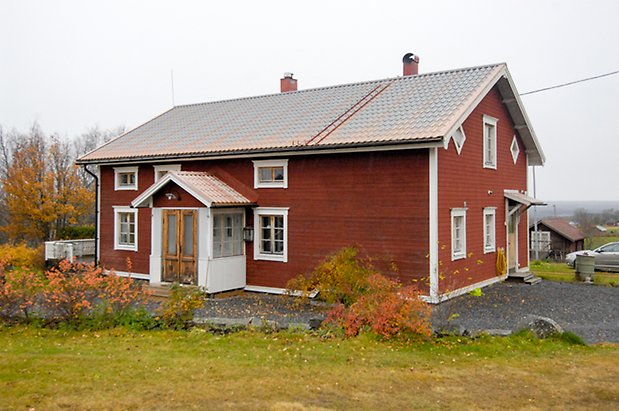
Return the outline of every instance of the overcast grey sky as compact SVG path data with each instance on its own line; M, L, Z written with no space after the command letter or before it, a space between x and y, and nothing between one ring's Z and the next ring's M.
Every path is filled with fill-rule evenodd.
M427 72L506 61L520 93L619 69L619 1L387 1L204 1L56 1L0 0L0 126L25 131L36 119L45 131L73 137L96 124L103 128L135 127L172 107L170 72L173 68L176 105L279 92L279 77L286 71L294 72L301 89L401 75L401 57L408 50L421 56L420 72ZM547 157L546 167L537 170L537 197L547 200L619 200L619 133L615 127L619 111L619 74L611 77L523 97L524 104Z

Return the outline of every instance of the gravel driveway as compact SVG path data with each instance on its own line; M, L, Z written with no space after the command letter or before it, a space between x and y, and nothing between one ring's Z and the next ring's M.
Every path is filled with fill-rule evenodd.
M619 342L619 287L607 287L592 285L544 281L535 285L511 282L502 282L483 289L483 295L479 297L464 295L438 305L433 308L433 322L435 326L447 323L447 319L451 317L450 325L472 331L488 329L501 329L516 330L528 315L535 315L552 318L567 331L576 333L589 343L606 342Z
M206 301L205 306L194 313L194 317L211 318L246 319L267 320L277 322L283 327L289 324L307 324L313 319L324 319L328 307L320 303L308 301L301 301L296 298L283 295L278 295L255 293L245 293L224 298L213 298Z

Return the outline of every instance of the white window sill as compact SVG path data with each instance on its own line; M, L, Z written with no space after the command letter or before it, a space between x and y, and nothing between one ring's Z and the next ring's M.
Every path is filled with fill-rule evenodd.
M137 252L137 246L123 245L115 245L114 248L114 250L131 251Z
M282 182L272 183L268 183L267 182L263 183L260 183L256 184L255 188L276 188L285 189L288 187Z
M483 168L488 169L492 169L496 170L497 168L496 164L485 164L484 163Z
M494 247L490 248L485 248L484 250L484 254L492 253L496 252L496 248Z
M245 258L245 255L243 254L237 254L239 255L221 256L214 256L210 259L213 260L227 259L236 258Z
M467 258L466 257L466 254L462 253L460 254L453 254L452 257L452 261L463 259Z
M136 191L139 189L135 186L119 186L115 188L115 191Z
M287 262L287 260L286 256L282 255L272 254L258 254L254 256L254 260L279 261L277 262Z

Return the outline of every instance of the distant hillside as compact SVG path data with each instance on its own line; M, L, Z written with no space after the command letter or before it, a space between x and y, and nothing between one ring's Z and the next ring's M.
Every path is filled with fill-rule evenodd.
M577 209L584 209L593 214L601 213L602 211L610 209L619 210L619 201L548 201L548 206L540 206L530 209L531 220L536 213L538 219L541 218L556 216L572 216Z

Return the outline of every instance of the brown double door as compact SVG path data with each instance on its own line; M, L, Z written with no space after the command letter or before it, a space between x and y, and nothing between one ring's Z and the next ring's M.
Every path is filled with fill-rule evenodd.
M163 210L163 282L175 282L183 284L196 284L197 248L197 210Z

